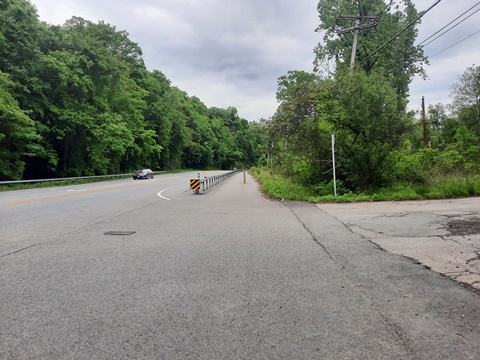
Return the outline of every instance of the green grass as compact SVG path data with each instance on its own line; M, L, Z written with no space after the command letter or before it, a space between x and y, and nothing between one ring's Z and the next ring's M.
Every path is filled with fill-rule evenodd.
M335 197L334 194L319 196L315 194L314 189L298 184L287 178L278 175L264 169L253 168L250 172L262 184L262 191L272 198L278 199L302 201L306 201L318 203L332 202L343 203L349 202L394 201L411 200L434 199L445 199L469 197L480 195L480 175L458 175L440 176L433 178L426 184L399 184L386 188L377 189L373 191L357 193L350 192L346 192Z
M281 199L296 200L303 200L307 198L310 194L309 189L306 188L294 183L288 179L283 178L279 176L273 175L266 176L262 176L260 180L262 186L263 191L273 198Z

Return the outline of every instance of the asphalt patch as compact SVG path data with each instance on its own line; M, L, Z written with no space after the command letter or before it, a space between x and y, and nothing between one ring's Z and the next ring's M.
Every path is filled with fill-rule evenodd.
M470 218L472 219L450 220L447 224L446 229L453 235L463 236L467 235L471 235L480 234L480 218Z

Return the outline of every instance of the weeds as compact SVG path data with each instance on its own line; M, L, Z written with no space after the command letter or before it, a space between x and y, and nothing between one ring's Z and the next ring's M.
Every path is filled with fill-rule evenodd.
M390 187L377 189L373 191L354 193L345 188L341 182L338 182L337 197L334 196L333 183L319 184L315 186L303 186L268 170L260 168L252 168L249 173L258 179L262 186L262 190L271 197L277 199L317 202L338 202L336 203L371 201L392 201L434 199L459 198L480 195L480 175L448 175L438 176L429 180L423 184L400 183Z

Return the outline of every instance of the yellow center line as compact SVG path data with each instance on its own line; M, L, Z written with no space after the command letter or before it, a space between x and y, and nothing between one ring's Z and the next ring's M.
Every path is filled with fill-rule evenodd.
M112 187L94 190L89 190L78 192L63 194L50 196L24 200L6 203L5 202L4 206L10 206L19 205L38 202L64 198L76 196L89 194L115 190L119 189L132 187L145 185L148 183L140 184L136 184L132 184ZM171 180L176 180L180 178L171 178L169 179L161 180L156 182L163 182Z

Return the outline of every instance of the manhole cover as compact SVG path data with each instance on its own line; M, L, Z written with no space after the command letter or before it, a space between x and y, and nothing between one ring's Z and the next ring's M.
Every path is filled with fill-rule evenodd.
M105 232L104 235L125 235L131 235L137 233L134 231L108 231L110 232Z

